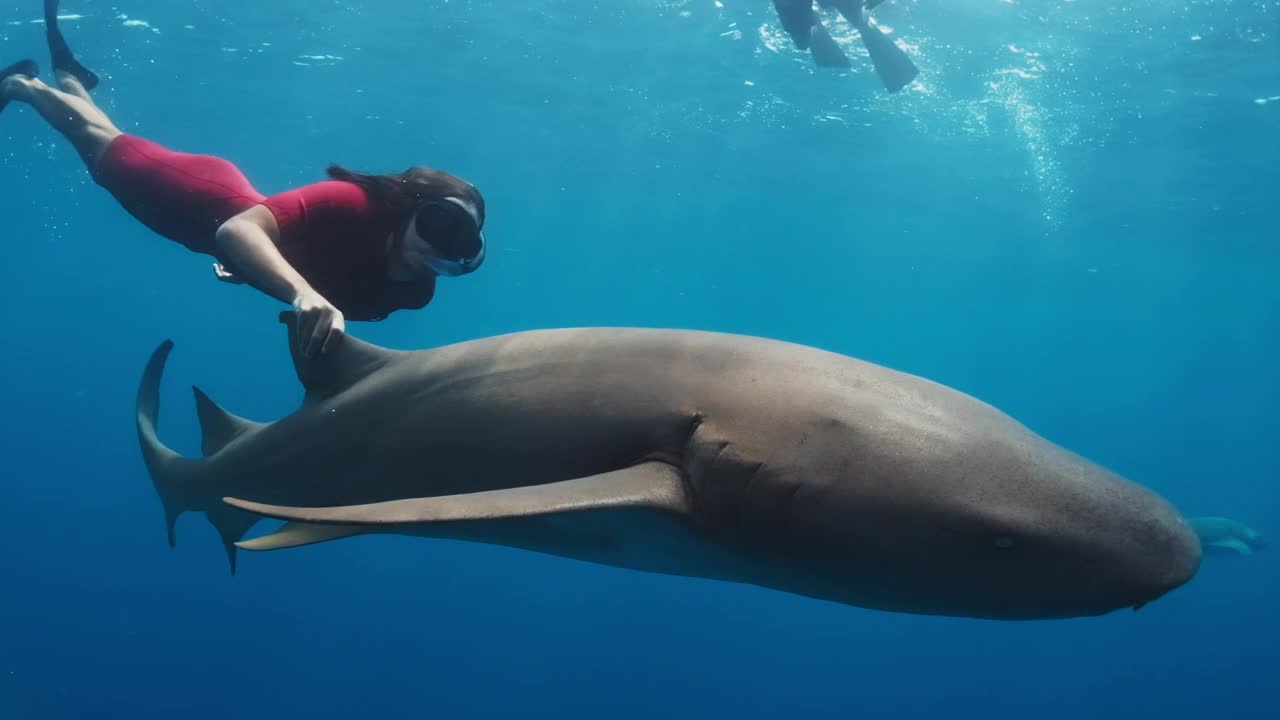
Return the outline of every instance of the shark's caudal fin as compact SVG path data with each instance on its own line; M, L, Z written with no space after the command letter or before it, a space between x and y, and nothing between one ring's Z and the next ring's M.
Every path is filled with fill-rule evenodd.
M171 547L176 543L175 522L182 513L191 510L202 510L218 532L226 549L232 573L236 570L235 544L259 518L254 515L236 510L217 501L216 488L200 488L198 473L202 461L182 457L161 442L157 434L160 387L165 363L173 347L172 341L165 340L153 353L144 371L137 397L136 424L143 457L164 510L168 540ZM198 412L204 431L204 449L206 455L213 454L235 438L258 425L234 416L221 409L196 389Z
M191 501L185 490L186 481L193 471L193 462L180 456L158 440L156 426L158 417L160 383L167 358L173 347L172 340L166 340L153 353L145 369L138 392L136 414L137 431L144 461L163 506L168 540L171 547L175 545L175 524L179 515L191 506Z

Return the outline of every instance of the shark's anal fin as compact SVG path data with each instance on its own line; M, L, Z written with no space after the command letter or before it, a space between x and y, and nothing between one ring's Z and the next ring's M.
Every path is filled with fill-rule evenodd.
M355 525L399 525L425 523L494 520L619 508L644 508L680 514L688 514L689 500L680 470L664 462L652 461L605 473L559 482L456 495L408 499L353 506L312 508L269 505L233 498L223 498L232 507L274 518L307 523Z
M219 406L197 387L193 387L198 418L202 432L202 450L205 456L213 455L239 436L265 425L239 417L227 411Z
M299 522L288 522L276 532L236 543L236 547L252 551L266 551L298 547L364 534L370 532L368 526L358 526L327 524L315 524Z
M307 392L307 400L335 395L357 383L405 352L387 349L367 343L344 333L325 352L309 357L300 353L297 338L297 316L292 312L285 311L280 314L280 320L288 327L290 350L297 375Z
M206 511L206 517L215 528L219 535L227 555L231 574L236 575L237 558L236 553L237 543L251 527L261 519L258 515L241 511L225 505L220 505Z

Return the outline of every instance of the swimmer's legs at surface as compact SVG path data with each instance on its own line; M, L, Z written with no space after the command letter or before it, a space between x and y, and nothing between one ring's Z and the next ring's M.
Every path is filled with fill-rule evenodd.
M25 102L34 107L49 124L70 142L91 170L109 143L122 133L93 101L81 81L67 71L55 71L59 88L50 87L37 78L17 74L5 78L0 86L0 98L13 102Z
M919 73L918 69L905 51L900 47L877 26L872 25L867 18L866 11L881 4L884 0L867 0L864 4L858 0L819 0L820 5L837 9L848 22L858 29L864 46L868 52L878 76L888 91L895 92L909 85Z

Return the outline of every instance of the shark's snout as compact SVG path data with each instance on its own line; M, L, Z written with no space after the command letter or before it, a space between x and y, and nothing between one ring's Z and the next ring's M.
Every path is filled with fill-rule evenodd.
M1187 522L1172 509L1162 513L1153 528L1149 529L1138 560L1135 576L1138 581L1138 597L1133 606L1136 610L1192 580L1198 570L1202 556L1202 548L1199 538Z

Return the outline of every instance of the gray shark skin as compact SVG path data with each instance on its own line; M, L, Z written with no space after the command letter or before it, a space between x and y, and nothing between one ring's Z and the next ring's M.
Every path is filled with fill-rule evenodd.
M183 459L156 437L160 379L172 343L161 344L148 365L139 388L137 425L144 458L165 510L171 545L175 518L183 511L203 511L221 534L234 570L236 547L269 551L369 533L391 533L497 544L637 570L753 584L820 599L888 611L999 619L1044 619L1095 615L1145 604L1190 580L1200 564L1199 539L1168 501L1053 444L980 400L930 381L811 347L753 337L694 331L627 328L579 328L521 332L414 352L387 350L345 335L334 349L312 360L294 354L294 365L307 393L301 409L274 423L254 423L229 414L196 390L206 457ZM274 534L240 541L261 515L290 521Z

